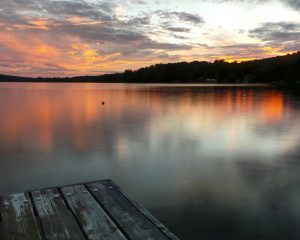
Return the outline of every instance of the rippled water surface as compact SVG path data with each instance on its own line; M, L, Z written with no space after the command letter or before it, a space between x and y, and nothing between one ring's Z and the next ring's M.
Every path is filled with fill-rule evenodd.
M283 239L300 239L300 99L267 86L201 86L101 84L0 83L0 193L109 178L113 180L158 218L182 239Z

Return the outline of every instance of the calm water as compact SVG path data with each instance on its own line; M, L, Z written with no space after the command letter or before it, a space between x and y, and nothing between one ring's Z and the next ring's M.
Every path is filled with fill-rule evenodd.
M282 93L269 87L215 87L191 86L100 84L62 84L0 83L0 193L108 178L112 178L127 192L148 209L182 239L283 239L300 239L300 99Z

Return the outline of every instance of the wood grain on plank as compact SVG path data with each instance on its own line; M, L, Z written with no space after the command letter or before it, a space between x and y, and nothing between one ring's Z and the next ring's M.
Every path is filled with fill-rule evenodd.
M139 240L161 240L170 239L154 224L135 206L123 195L119 192L117 188L108 181L101 181L99 182L87 184L87 188L93 193L96 199L126 234L130 239Z
M80 223L86 235L89 240L102 240L100 239L109 240L125 240L126 238L102 208L88 191L84 185L74 185L76 186L62 187L61 190L67 202L70 207Z
M86 239L81 231L81 230L72 213L65 204L63 199L58 190L59 189L44 189L46 190L33 191L31 193L36 210L40 220L45 237L48 240L84 240Z
M156 218L138 203L129 195L125 192L117 185L111 180L102 180L105 182L116 189L117 190L129 201L141 212L158 228L165 234L167 235L169 239L175 240L179 240L180 239L176 236L164 225Z
M29 197L27 193L19 193L17 194L13 194L1 197L0 202L0 208L2 223L2 236L1 240L38 240L42 239L42 235L41 235L39 226L33 211L32 205Z

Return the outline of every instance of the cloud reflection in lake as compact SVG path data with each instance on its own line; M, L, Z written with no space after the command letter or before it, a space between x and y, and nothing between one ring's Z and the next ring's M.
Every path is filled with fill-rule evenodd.
M195 233L203 239L269 239L281 239L284 235L293 239L300 236L300 210L298 206L300 195L299 155L300 139L300 116L299 105L296 99L270 87L219 87L151 85L101 84L62 84L0 83L0 154L1 158L0 179L0 192L7 192L107 178L112 178L174 231L181 239L194 239Z

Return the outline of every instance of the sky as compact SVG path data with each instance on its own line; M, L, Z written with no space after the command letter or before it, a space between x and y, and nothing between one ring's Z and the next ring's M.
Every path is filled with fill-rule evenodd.
M242 61L288 54L300 50L300 0L167 0L163 1L153 0L0 0L0 74L40 77L59 77L85 75L99 75L107 73L121 72L127 69L136 69L154 64L161 63L224 59L228 61Z

